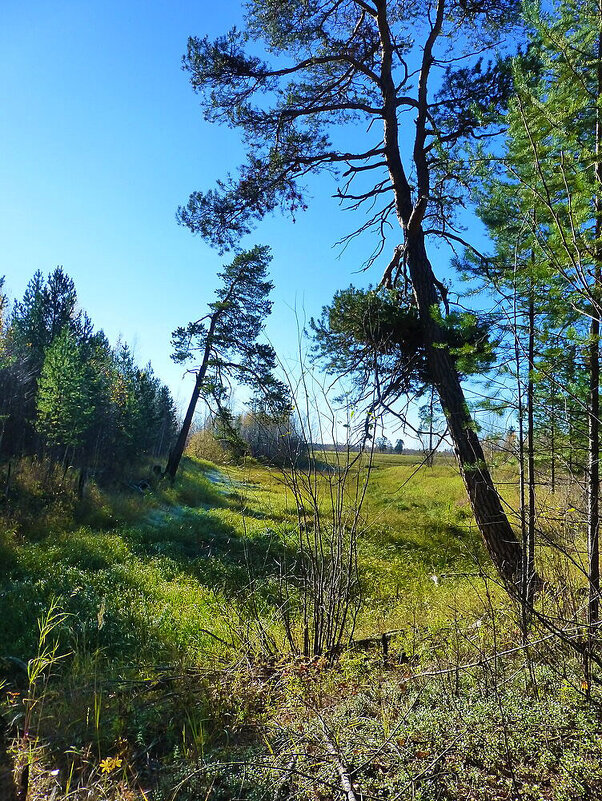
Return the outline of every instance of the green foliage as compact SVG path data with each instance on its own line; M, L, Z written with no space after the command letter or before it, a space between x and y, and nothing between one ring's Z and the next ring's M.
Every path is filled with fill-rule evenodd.
M535 434L540 453L578 469L584 465L586 442L587 377L592 313L599 311L597 216L600 188L595 169L598 107L599 7L593 2L580 3L564 0L551 8L529 4L525 10L527 42L525 52L513 61L513 94L502 121L506 129L503 160L495 150L478 193L479 212L494 241L494 252L486 263L475 259L468 271L480 277L506 306L499 328L509 348L518 348L520 365L515 355L504 362L500 373L505 384L509 377L523 386L531 380L534 386ZM526 354L530 311L535 319L534 360L529 366ZM483 150L476 154L480 163L487 162ZM504 393L499 405L508 405L508 393Z
M227 376L233 376L240 383L250 386L261 396L269 396L275 405L287 403L285 386L272 375L276 360L274 349L269 344L256 342L273 307L269 295L274 285L267 279L267 270L272 257L267 246L256 246L251 250L240 253L218 275L222 282L216 292L218 300L208 305L212 311L204 317L174 331L172 336L173 360L179 363L191 360L199 355L205 370L201 392L215 398L219 404L226 396L225 381Z
M218 300L209 305L213 313L217 312L216 321L211 336L212 345L218 353L231 351L244 356L250 343L254 342L261 331L271 310L272 303L268 296L274 285L266 279L268 266L272 258L267 246L257 246L251 250L238 255L218 276L222 282L216 292ZM189 360L195 351L204 351L208 333L206 318L175 330L172 341L174 352L172 357L177 363Z
M230 453L234 459L238 459L248 453L249 446L241 436L239 424L230 410L222 407L213 422L213 432L216 439L226 451Z
M485 676L473 671L462 673L456 685L450 676L425 680L403 680L364 662L362 671L356 670L347 682L341 680L326 691L327 705L314 695L312 700L321 714L328 710L328 732L353 774L355 787L365 796L380 798L411 797L425 801L440 799L490 799L520 797L531 801L585 799L599 795L599 735L594 717L585 714L576 698L562 697L562 681L543 665L536 673L541 696L527 691L509 670L494 671ZM315 752L324 753L325 748L316 731L316 719L309 716L287 729L288 737L273 738L271 747L282 750L271 764L281 765L294 749L302 755L289 799L303 799L313 788L328 788L333 773L330 759L315 760ZM573 674L566 684L576 682Z
M36 427L50 444L75 448L82 444L85 433L94 414L93 398L90 393L90 383L88 373L80 347L71 333L66 327L54 339L46 351L38 386Z
M579 306L579 290L588 292L580 282L588 279L593 268L595 227L594 200L597 191L595 171L596 108L599 11L594 2L578 3L564 0L552 9L541 9L530 3L526 10L529 40L527 53L515 60L513 74L514 94L505 118L507 129L504 160L494 171L495 179L486 184L481 205L483 219L495 232L499 255L505 256L510 269L512 252L518 256L518 271L524 284L528 277L537 286L545 286L552 307L564 295L562 306L567 314L566 296L568 291Z
M375 352L386 356L394 354L412 361L421 347L417 310L396 290L385 290L381 291L356 289L352 286L336 293L331 306L324 307L319 321L312 320L312 326L324 353L332 353L333 367L343 370L356 363L361 356L363 347L369 355Z
M111 347L102 331L94 332L91 320L77 307L77 297L73 281L59 267L45 279L39 271L28 284L22 301L16 304L11 316L7 314L6 299L2 300L2 323L0 327L0 410L1 429L0 454L6 457L39 454L45 443L73 464L93 468L122 467L145 453L157 456L167 451L174 436L175 408L168 389L154 375L150 364L143 369L136 365L127 346Z
M337 175L341 163L351 168L341 179L337 194L355 208L387 194L389 181L381 143L372 136L373 124L382 125L386 103L392 102L414 114L417 104L407 67L422 37L429 37L431 20L421 5L386 3L371 11L351 0L330 5L294 0L284 3L251 1L246 6L245 31L234 29L216 39L190 37L183 62L206 119L240 129L248 154L238 173L218 182L215 189L193 192L178 213L179 221L223 251L233 247L267 214L279 208L293 217L307 206L306 177L326 170ZM431 216L440 225L459 200L457 188L459 174L467 172L456 158L452 165L446 157L459 140L480 136L491 124L498 104L508 102L509 64L502 59L485 66L473 56L475 40L481 48L493 43L516 23L519 4L514 0L488 0L474 3L450 3L443 25L450 35L460 25L463 36L449 36L455 62L465 59L467 64L444 71L436 101L429 106L429 146L438 156L428 161L434 178L430 184ZM367 190L354 196L345 181L358 165L372 170ZM371 230L378 238L393 212L392 203L386 202L359 231ZM250 41L262 41L264 58L248 53ZM393 64L383 62L387 41L395 41ZM388 84L381 76L390 69L396 98L386 97ZM339 131L349 125L356 125L352 139L339 137ZM351 152L341 142L354 141ZM434 59L430 69L442 66ZM361 131L371 131L364 141Z
M475 312L462 312L452 311L443 318L441 311L437 309L433 312L438 319L444 333L444 343L441 347L447 347L456 364L459 373L464 376L484 373L490 368L495 359L495 348L498 343L491 340L491 327L490 318L485 315L479 317Z
M378 371L379 382L386 387L387 394L394 398L413 389L422 389L431 383L427 361L426 351L416 308L411 298L396 289L357 289L352 286L336 293L331 304L324 307L320 318L310 322L316 342L313 354L324 362L329 373L354 376L360 392L371 385L371 377ZM468 375L485 371L494 360L494 343L490 342L488 321L468 312L452 312L444 317L436 308L433 312L442 330L444 342L440 347L447 347L459 370Z
M208 305L211 311L202 318L176 330L172 333L173 359L178 363L197 357L198 363L195 372L196 378L191 400L175 445L171 451L165 473L173 480L186 444L197 402L200 395L215 402L223 430L238 455L244 453L244 446L231 423L229 411L224 408L229 392L229 383L232 379L252 388L256 397L276 411L286 409L290 404L287 387L275 377L276 354L271 345L257 341L272 307L269 295L273 286L266 278L271 255L268 247L256 246L251 250L240 252L218 277L223 280L216 292L218 300Z
M73 280L63 272L62 267L57 267L45 282L41 272L37 271L27 286L22 301L15 304L12 316L13 337L20 348L27 351L27 357L35 371L39 370L43 362L46 350L55 338L67 327L75 337L81 338L88 326L88 322L82 312L77 310L77 295Z
M519 641L512 608L499 589L477 571L484 557L451 455L437 455L432 471L415 473L416 457L377 454L364 510L366 522L357 554L365 604L356 624L357 647L343 654L336 670L327 670L324 661L290 659L277 620L284 571L295 573L297 512L277 472L254 463L218 471L211 465L186 459L176 485L145 496L94 491L96 510L87 507L88 523L32 535L23 528L17 537L6 524L0 539L0 637L7 660L0 659L0 667L10 684L5 709L13 718L25 713L30 695L35 701L32 736L38 738L35 767L60 785L54 797L119 799L148 776L148 764L156 765L165 799L171 797L178 782L181 798L272 798L274 782L298 756L286 790L290 800L339 790L321 732L324 721L362 793L382 797L410 792L422 799L511 796L513 775L523 797L531 801L584 799L599 786L600 754L599 722L584 706L579 665L545 633L529 653L516 648ZM63 613L51 635L52 649L69 656L37 676L35 695L21 693L16 664L38 658L38 623L58 595ZM379 632L392 630L388 666L383 668ZM524 659L533 664L525 683ZM295 607L294 587L286 602ZM376 639L365 648L363 637Z

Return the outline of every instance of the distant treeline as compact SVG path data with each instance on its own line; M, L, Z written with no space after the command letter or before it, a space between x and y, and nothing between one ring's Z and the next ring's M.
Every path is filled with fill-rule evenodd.
M425 453L425 448L405 448L402 443L401 447L397 444L394 446L391 445L383 446L376 445L374 451L380 453L385 453L401 455L423 457ZM349 446L344 443L312 443L310 446L313 451L331 451L344 452L348 450L355 452L360 452L359 446ZM445 454L450 454L454 452L447 447L439 447L436 453Z
M175 407L168 388L154 375L150 364L142 368L137 365L127 344L111 345L102 330L95 331L89 316L79 307L74 281L58 266L46 279L39 270L31 279L21 300L11 308L4 290L4 279L0 279L0 458L4 460L25 456L40 456L84 468L121 468L146 454L156 457L166 454L173 439L176 427Z

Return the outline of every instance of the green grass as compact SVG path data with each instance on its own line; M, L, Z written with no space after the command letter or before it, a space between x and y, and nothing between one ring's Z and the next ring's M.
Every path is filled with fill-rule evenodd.
M85 503L74 514L87 525L51 526L45 534L5 531L0 540L1 555L0 638L4 653L26 661L36 646L36 620L56 597L70 617L63 633L66 648L100 649L108 661L125 664L202 659L204 648L217 642L197 631L207 628L226 640L235 618L248 612L251 585L269 619L275 614L279 565L296 561L296 507L280 471L251 463L243 468L217 468L209 463L186 460L175 488L161 487L146 497L130 492L111 493L92 487ZM457 472L445 456L433 467L416 472L416 462L403 456L377 455L364 508L365 523L360 537L359 564L365 608L358 622L358 635L365 636L408 625L426 614L447 616L450 606L462 596L465 610L472 593L470 579L463 578L483 556Z
M280 617L282 568L297 562L297 507L280 471L252 463L221 467L187 458L175 487L160 485L147 494L90 487L83 504L62 490L46 512L45 525L7 510L0 540L0 655L28 662L37 653L38 623L55 599L66 614L56 632L61 659L45 692L45 704L34 717L43 766L59 765L64 789L68 770L80 786L97 787L95 798L121 798L119 787L132 787L145 759L161 765L168 790L197 763L208 767L182 788L183 798L270 798L273 773L257 771L251 785L235 764L212 773L212 763L264 760L281 770L289 748L318 749L316 716L326 715L344 752L360 764L396 730L395 739L382 750L378 771L364 774L362 787L382 798L395 797L422 770L426 778L413 787L414 798L511 798L520 784L523 798L569 800L568 771L574 768L588 787L600 763L598 723L583 707L578 665L568 652L559 660L551 645L539 646L531 680L525 672L522 654L457 673L454 664L481 664L482 656L514 647L518 636L515 611L494 582L487 580L488 563L454 463L446 454L418 472L415 456L376 455L363 512L357 559L363 600L355 637L362 640L393 630L389 666L383 670L378 647L345 652L334 672L319 661L308 665L288 656ZM26 680L15 659L2 659L0 665L11 690L9 713L27 706ZM290 799L312 797L323 775L308 763L303 770L313 777L313 789L299 780ZM29 468L23 498L48 499L48 490ZM127 767L105 776L100 760L118 754ZM538 729L549 725L553 734L539 758L535 753ZM446 778L438 779L436 754L445 751ZM326 479L319 490L322 513L329 513ZM335 456L325 452L323 462L332 465ZM510 750L514 777L507 777ZM551 790L538 796L537 782ZM418 694L418 706L407 705Z
M200 660L204 638L197 633L200 628L210 628L223 635L223 609L245 595L250 579L257 574L267 582L275 568L265 558L270 549L275 553L286 548L269 524L281 524L282 514L271 520L269 499L242 513L239 484L217 484L208 477L210 466L187 461L176 488L163 489L146 499L133 495L110 496L93 489L98 505L86 514L93 524L60 531L51 529L42 537L37 529L33 538L6 531L2 537L0 575L3 591L0 601L0 637L4 654L26 660L34 649L37 635L36 621L53 598L60 598L63 609L70 615L67 627L72 641L92 649L101 649L107 658L125 663L180 659ZM266 495L266 490L258 489L254 493Z

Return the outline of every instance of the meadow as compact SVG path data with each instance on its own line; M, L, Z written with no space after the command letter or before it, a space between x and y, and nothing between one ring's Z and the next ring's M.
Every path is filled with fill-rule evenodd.
M460 478L451 455L439 455L433 467L419 467L419 457L378 454L374 459L358 528L356 617L350 640L338 654L307 657L291 649L286 627L303 602L293 580L299 560L299 510L284 471L253 462L223 466L188 458L174 487L155 482L143 492L134 485L101 489L92 483L81 502L61 476L41 476L39 465L23 463L12 503L4 508L0 563L0 637L4 690L3 717L15 737L2 750L4 775L16 765L15 800L26 776L28 798L77 799L349 799L581 799L602 797L598 687L584 691L581 664L569 647L534 624L525 637L519 612L498 585L472 519ZM329 493L320 489L322 514L329 516ZM325 475L333 455L323 454Z

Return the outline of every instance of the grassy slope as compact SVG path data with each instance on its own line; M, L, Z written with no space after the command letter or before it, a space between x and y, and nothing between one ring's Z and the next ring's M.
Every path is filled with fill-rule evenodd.
M385 630L403 627L417 617L437 613L464 594L470 595L469 581L465 577L476 572L483 558L480 540L472 523L472 517L458 473L451 459L442 457L433 469L423 468L418 471L414 458L377 455L364 514L370 526L360 550L362 568L366 577L368 616L380 613L377 627Z
M110 658L168 660L183 654L194 660L207 639L196 632L210 625L223 635L220 608L247 598L249 581L268 597L279 557L294 555L296 514L292 496L284 486L279 471L255 465L218 471L206 464L188 461L177 487L142 499L134 493L111 497L96 490L86 509L78 513L86 522L80 527L61 518L47 523L46 533L3 531L0 568L4 592L0 600L0 638L4 652L24 659L33 651L37 634L36 621L52 598L61 597L64 609L74 615L70 628L88 648L101 648ZM433 469L415 472L416 464L409 458L378 455L376 460L364 509L365 525L360 545L360 568L363 580L366 614L359 623L362 635L399 627L430 607L448 603L447 589L468 590L462 575L473 573L483 554L454 464L444 460Z
M44 713L36 709L35 725L57 753L73 745L69 763L83 783L114 781L111 792L118 793L119 783L136 784L124 765L139 765L143 756L186 764L213 747L220 758L251 746L262 727L273 757L294 748L310 754L316 750L315 717L326 710L344 751L365 759L397 729L400 733L380 753L380 773L369 770L361 781L383 797L392 797L418 773L427 777L412 786L421 798L509 798L519 785L526 798L586 798L566 790L565 747L562 732L572 727L582 731L582 771L590 775L597 765L597 729L582 711L578 681L539 664L535 669L539 700L525 686L524 674L514 662L508 675L486 665L476 671L408 681L411 675L447 670L456 661L479 660L495 644L501 649L516 642L516 628L494 585L480 579L478 565L486 563L454 464L445 460L415 475L412 459L378 455L365 507L366 526L358 552L365 602L356 633L359 638L398 628L391 655L405 660L382 671L378 652L349 653L335 675L313 668L261 662L262 632L253 622L259 616L277 641L281 635L276 621L278 564L294 557L296 512L277 471L254 465L217 471L211 465L187 461L178 486L142 498L135 495L107 496L95 489L86 509L75 510L86 523L66 525L69 515L49 517L44 531L6 521L0 547L0 653L27 660L36 653L37 621L55 597L68 615L58 629L61 652L72 653L64 662L61 681L50 685ZM191 785L195 797L233 798L226 770L222 781L199 772L203 790ZM536 732L548 715L554 735L543 765L529 755L537 746ZM432 757L448 748L456 761L446 780L435 780L440 762ZM123 755L124 767L102 775L97 763L111 754ZM249 784L242 797L261 796L271 781L267 773ZM12 663L3 663L8 679L21 688ZM532 716L521 720L527 697ZM234 767L231 781L245 784ZM554 791L540 793L544 780Z

